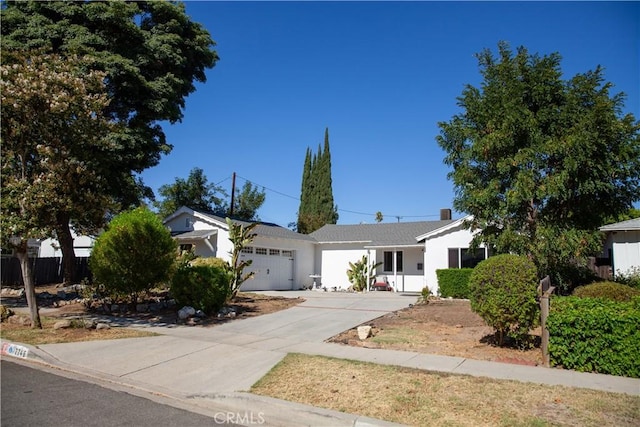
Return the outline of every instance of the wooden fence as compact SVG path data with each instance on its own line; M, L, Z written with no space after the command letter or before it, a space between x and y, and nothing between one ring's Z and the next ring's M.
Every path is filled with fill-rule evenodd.
M50 258L34 258L30 259L33 275L35 286L57 283L61 283L63 280L62 259L58 257L52 257ZM23 286L22 274L19 261L16 257L4 257L0 259L0 273L2 286L17 287ZM88 257L76 257L75 280L78 282L86 278L91 279L91 273L88 266Z

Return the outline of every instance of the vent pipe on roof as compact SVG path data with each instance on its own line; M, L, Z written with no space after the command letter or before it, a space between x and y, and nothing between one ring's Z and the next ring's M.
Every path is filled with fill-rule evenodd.
M441 209L440 212L440 220L451 220L451 209Z

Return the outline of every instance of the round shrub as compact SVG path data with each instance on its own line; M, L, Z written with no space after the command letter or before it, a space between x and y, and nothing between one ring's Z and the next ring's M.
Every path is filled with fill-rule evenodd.
M199 257L192 260L189 264L192 266L209 266L223 268L229 268L229 263L223 259L215 257Z
M89 261L91 271L96 281L104 285L105 289L117 295L129 295L135 301L139 292L150 289L155 285L167 281L175 259L176 251L176 244L169 231L155 214L145 208L138 208L116 216L110 223L107 229L96 241Z
M505 254L491 257L481 262L476 266L469 279L469 296L472 310L481 316L489 326L494 328L499 345L504 345L504 338L508 336L521 343L528 335L530 329L537 326L539 309L536 297L538 280L536 267L528 258L515 255Z
M574 290L573 295L582 298L600 298L622 302L631 301L634 296L640 295L640 291L629 286L618 283L607 281L589 284L585 286L579 287Z
M229 269L225 267L201 265L192 266L184 265L176 270L172 278L170 291L178 306L189 306L202 311L207 314L215 313L222 308L231 295L231 291L230 282L231 278Z

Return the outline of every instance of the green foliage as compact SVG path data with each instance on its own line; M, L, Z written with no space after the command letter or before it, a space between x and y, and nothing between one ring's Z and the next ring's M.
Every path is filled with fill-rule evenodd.
M331 167L331 158L328 131L328 127L325 131L324 150L319 145L317 155L312 155L311 149L307 147L303 171L300 207L298 211L297 232L308 234L320 228L326 224L337 224L338 216L337 208L334 204L332 188Z
M362 258L354 263L349 262L349 268L346 273L349 281L353 285L353 289L358 292L367 290L367 285L372 284L375 279L375 269L383 263L379 262L378 263L372 262L367 268L367 258L364 254Z
M421 291L417 303L420 304L427 304L429 303L429 299L432 295L432 294L431 290L427 287L423 287Z
M215 313L221 309L231 296L231 275L228 265L216 262L206 263L201 262L194 265L185 264L177 268L171 279L171 293L179 306L190 306L202 311L207 314Z
M491 257L479 263L474 269L469 279L469 297L472 310L481 316L489 326L494 327L499 344L502 345L506 336L513 338L517 342L521 342L527 337L530 330L538 324L538 304L536 300L536 292L538 283L535 265L525 257L506 254Z
M622 302L629 301L634 297L640 295L640 291L629 286L609 281L593 283L589 285L576 288L573 293L574 296L584 298L602 298L614 301Z
M228 262L223 259L215 257L197 257L188 263L192 266L207 266L220 268L224 268L228 269L230 267Z
M264 188L260 191L257 187L253 187L250 181L246 181L241 190L234 196L233 218L248 221L255 221L259 220L257 213L258 209L262 206L265 200L266 196Z
M640 378L640 297L636 296L630 302L619 302L596 298L558 297L551 300L549 317L546 324L550 334L549 352L552 365L583 371Z
M254 276L255 272L251 272L245 273L244 270L252 264L252 260L241 260L240 256L244 247L251 245L256 235L253 231L258 224L256 223L244 224L237 221L233 221L229 218L225 218L229 229L229 239L233 245L233 250L230 252L231 258L230 268L231 274L230 286L231 290L231 298L235 297L240 289L242 283Z
M440 269L436 270L439 292L441 297L461 298L465 299L469 298L469 290L468 283L473 269L469 268L462 268L458 269Z
M104 285L106 289L121 295L130 295L135 301L139 292L150 289L155 285L168 280L176 255L176 244L167 228L163 225L158 217L146 208L139 208L122 213L113 218L107 229L96 241L89 261L91 270L96 281Z
M161 218L165 218L172 214L182 206L186 206L192 209L207 212L224 212L223 200L215 195L218 193L226 197L226 194L222 188L218 187L213 184L209 183L202 169L196 167L191 170L189 176L186 180L180 178L176 178L174 183L164 185L159 188L159 194L163 197L162 201L155 201L154 205L158 210L158 214Z
M640 199L640 125L632 114L623 115L624 94L610 95L612 84L605 81L600 67L564 81L560 66L561 56L556 53L541 57L520 46L514 55L507 43L499 43L497 57L488 49L477 55L483 81L478 88L467 84L457 102L464 112L455 115L450 121L439 123L441 133L436 140L446 153L445 163L454 169L448 174L456 190L455 209L473 216L467 227L479 231L475 240L495 247L498 253L514 253L529 256L535 263L541 276L547 274L558 280L556 272L564 265L583 263L585 258L601 250L602 238L597 229L609 218L628 211L634 201Z
M629 286L635 289L640 289L640 267L633 267L625 272L618 271L615 276L615 282L623 284Z

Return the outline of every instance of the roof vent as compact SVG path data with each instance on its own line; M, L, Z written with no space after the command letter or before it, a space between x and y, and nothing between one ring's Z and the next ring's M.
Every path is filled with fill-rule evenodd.
M440 220L451 220L451 209L441 209L440 212Z

